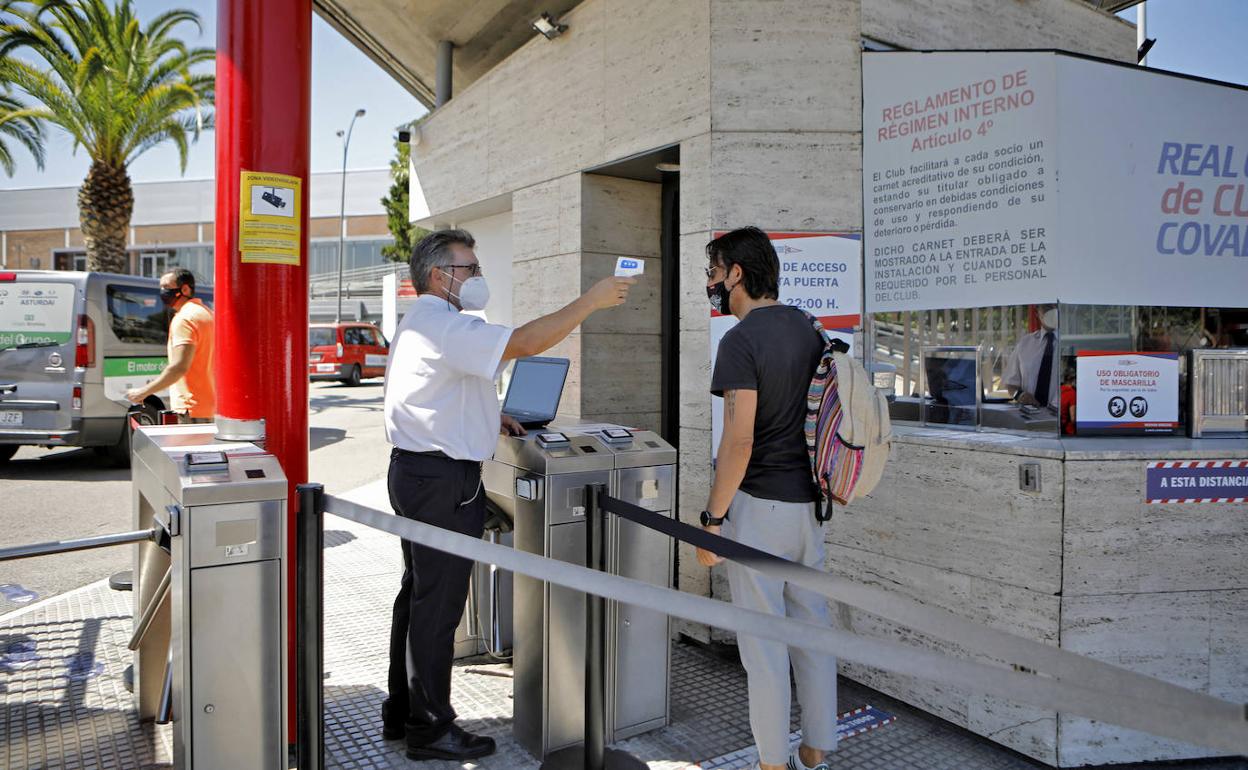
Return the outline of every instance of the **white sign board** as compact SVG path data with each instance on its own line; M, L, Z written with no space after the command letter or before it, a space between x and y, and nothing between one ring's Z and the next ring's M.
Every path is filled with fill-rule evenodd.
M864 215L867 305L869 312L1051 302L1057 295L1052 244L1055 208L1055 93L1052 54L966 54L864 55Z
M865 299L868 312L954 308L1049 302L1175 306L1245 306L1248 267L1248 90L1050 52L864 53L864 217Z
M859 326L861 318L861 258L860 240L858 234L768 233L780 261L780 302L801 308L817 317L833 337L843 340L852 348L854 330ZM712 310L710 322L710 365L713 374L719 345L723 337L737 322L735 317L718 313ZM712 462L716 456L722 433L722 398L712 396Z
M69 343L73 336L74 285L67 283L45 282L11 282L0 285L0 350L25 345L61 345Z
M1178 353L1155 353L1080 351L1077 358L1076 407L1076 432L1082 435L1129 435L1174 433L1178 425L1179 402L1178 398L1179 378Z
M1058 216L1064 275L1059 297L1070 303L1175 306L1248 306L1248 90L1067 57L1058 57L1060 190Z

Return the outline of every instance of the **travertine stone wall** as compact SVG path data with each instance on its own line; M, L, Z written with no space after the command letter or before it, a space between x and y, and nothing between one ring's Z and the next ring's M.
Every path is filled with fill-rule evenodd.
M903 441L896 442L884 476L874 494L845 508L837 507L826 530L829 543L828 565L832 572L950 610L969 619L1039 641L1058 644L1061 577L1063 475L1061 460ZM1044 762L1056 762L1056 713L842 661L843 674L893 695ZM839 623L853 632L943 652L961 652L955 645L911 631L851 607L839 606ZM1019 462L1040 463L1043 489L1039 494L1022 493L1017 484Z
M570 29L554 42L537 36L486 75L462 91L420 125L421 141L413 147L414 184L419 184L433 215L706 133L710 127L709 66L709 0L587 0L565 17Z
M1248 523L1241 504L1151 505L1144 502L1145 467L1151 458L1238 459L1246 453L1232 442L1199 442L1201 455L1172 454L1173 447L1155 446L1155 455L1139 454L1154 441L1143 439L1131 459L1109 459L1080 445L1035 438L1013 445L977 443L973 436L947 440L912 437L901 427L883 480L873 495L835 512L829 528L829 571L947 609L971 620L1077 652L1235 702L1248 702L1248 559ZM1042 761L1061 767L1207 757L1207 749L1126 729L842 662L842 673ZM838 623L855 633L965 655L952 644L921 635L851 607L837 606ZM1018 463L1039 462L1043 489L1035 495L1018 490Z
M565 306L599 280L613 273L617 256L632 256L645 260L646 270L624 306L597 313L547 355L569 357L571 365L560 408L563 414L657 430L659 426L660 346L660 185L578 172L514 192L513 199L513 279L514 323L518 325Z
M582 254L579 277L584 288L613 273L617 256L631 256L643 260L645 268L625 305L595 314L582 325L582 417L614 422L657 431L660 426L661 344L661 188L660 184L589 174L582 176Z
M1091 460L1066 462L1067 474L1061 636L1063 647L1235 702L1248 702L1248 519L1242 504L1150 505L1144 502L1145 460ZM1063 766L1117 763L1208 756L1203 748L1081 718L1061 716L1059 755ZM1237 449L1228 441L1226 458L1243 454L1242 446ZM1204 442L1215 449L1219 442Z
M962 49L971 50L1000 49L1061 49L1135 64L1135 26L1080 0L1008 0L986 3L981 0L862 0L862 35L901 48L916 50Z

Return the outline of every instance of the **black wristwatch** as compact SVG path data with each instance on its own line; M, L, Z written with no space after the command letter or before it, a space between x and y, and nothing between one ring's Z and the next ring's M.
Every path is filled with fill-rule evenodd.
M725 521L726 516L717 517L712 515L709 511L705 510L700 513L700 522L703 527L714 526L720 526Z

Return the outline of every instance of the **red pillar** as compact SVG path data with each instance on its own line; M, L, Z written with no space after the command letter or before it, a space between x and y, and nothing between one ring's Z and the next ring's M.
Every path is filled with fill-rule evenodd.
M288 479L288 626L290 634L289 736L294 736L294 552L295 485L307 481L308 435L307 327L308 319L307 249L312 0L218 0L218 41L216 81L215 360L219 430L246 426L245 421L265 420L265 447L278 458ZM240 174L245 171L288 175L302 180L299 210L289 224L299 223L298 265L244 261L240 249Z

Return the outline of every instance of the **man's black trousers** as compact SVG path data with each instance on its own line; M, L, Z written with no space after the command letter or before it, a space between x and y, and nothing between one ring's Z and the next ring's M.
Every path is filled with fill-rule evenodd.
M464 610L473 562L409 542L401 541L405 569L393 610L388 684L389 698L384 708L388 725L405 720L409 745L435 741L448 731L456 716L450 704L451 673L456 630ZM393 450L387 482L391 504L398 515L478 538L483 534L486 495L481 488L480 463Z

